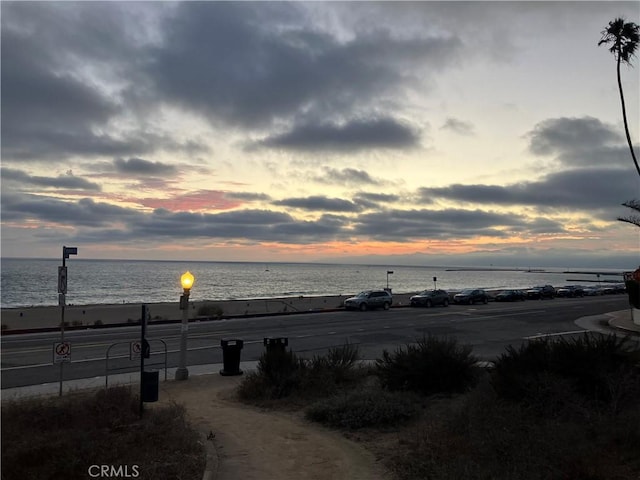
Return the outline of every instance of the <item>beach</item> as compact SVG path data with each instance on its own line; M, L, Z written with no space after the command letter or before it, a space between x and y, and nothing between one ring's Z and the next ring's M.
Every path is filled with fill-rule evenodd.
M343 295L334 296L305 296L239 300L215 301L195 301L189 303L189 317L190 321L265 315L320 311L341 308L344 301L349 296ZM70 328L78 328L92 326L137 323L141 315L141 304L127 303L123 304L68 305L64 309L64 324ZM1 310L2 332L58 328L62 319L62 308L58 306L40 306L36 307L10 308ZM157 322L180 321L183 315L178 302L149 303L150 323ZM397 295L393 297L394 306L408 305L411 293Z

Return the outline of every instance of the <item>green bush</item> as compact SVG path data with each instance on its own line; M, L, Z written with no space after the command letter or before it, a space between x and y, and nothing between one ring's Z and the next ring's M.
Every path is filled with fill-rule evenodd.
M403 393L367 389L354 391L329 398L313 404L305 411L306 418L330 427L352 429L368 427L386 426L407 420L415 416L418 412L415 402Z
M617 409L640 393L640 371L634 358L638 354L637 347L633 348L630 341L612 334L607 336L598 334L587 333L581 336L569 339L560 338L552 340L546 339L532 341L517 347L509 346L504 354L499 357L492 372L492 386L501 397L516 401L523 401L533 404L541 400L551 384L563 382L570 391L574 392L593 405L605 405Z
M204 303L198 308L197 313L198 316L203 316L207 317L220 318L222 317L224 312L222 307L218 304L212 303Z
M416 344L410 344L398 347L392 355L384 349L382 359L376 359L376 373L383 387L393 391L400 390L408 390L427 395L438 393L452 393L465 391L474 384L477 370L475 366L477 360L471 353L471 347L466 345L460 346L454 338L445 339L429 336L418 340Z

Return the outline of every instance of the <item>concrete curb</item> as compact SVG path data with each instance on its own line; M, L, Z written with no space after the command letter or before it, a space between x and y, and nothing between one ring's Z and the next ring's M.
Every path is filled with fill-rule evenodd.
M638 328L628 327L618 324L614 323L616 319L614 316L607 321L608 326L613 329L620 331L632 336L636 336L640 337L640 332Z

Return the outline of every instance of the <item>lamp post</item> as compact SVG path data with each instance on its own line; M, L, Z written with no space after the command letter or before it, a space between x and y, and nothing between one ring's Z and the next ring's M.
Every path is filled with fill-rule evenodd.
M180 308L182 311L181 336L180 341L180 350L179 365L175 373L175 380L184 380L188 379L189 374L186 366L187 348L188 319L189 315L189 303L190 289L192 288L194 281L194 276L188 271L181 276L181 285L183 288L183 294L180 298Z
M389 275L394 273L393 271L389 271L389 270L385 273L387 273L386 282L387 280L387 285L386 290L389 291Z

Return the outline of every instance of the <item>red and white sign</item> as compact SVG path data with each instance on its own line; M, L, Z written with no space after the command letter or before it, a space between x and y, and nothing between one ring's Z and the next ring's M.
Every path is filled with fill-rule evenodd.
M70 358L71 354L71 346L70 342L61 342L59 343L55 343L53 349L53 358L54 364L68 362L72 361Z
M140 357L142 349L141 342L139 341L133 341L135 342L130 342L130 360L140 359Z

